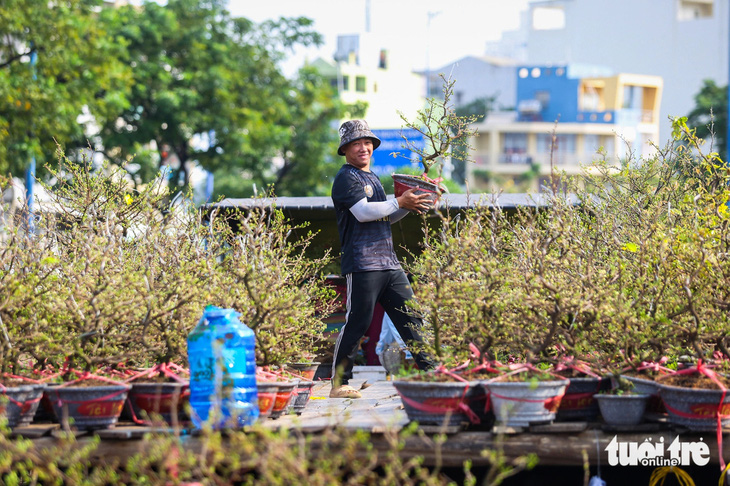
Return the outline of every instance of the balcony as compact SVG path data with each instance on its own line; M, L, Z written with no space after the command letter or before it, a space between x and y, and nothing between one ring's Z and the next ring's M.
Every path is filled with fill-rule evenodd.
M621 109L616 112L616 124L624 126L635 126L644 123L655 123L655 119L653 110L633 109Z

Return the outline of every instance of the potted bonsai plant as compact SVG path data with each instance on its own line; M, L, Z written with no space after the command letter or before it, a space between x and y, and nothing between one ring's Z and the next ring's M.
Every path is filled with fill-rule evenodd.
M634 391L634 383L617 374L610 375L612 387L610 390L599 393L594 396L598 403L604 422L609 425L616 426L635 426L642 422L647 405L651 395L647 394L638 393Z
M442 73L443 89L443 99L437 100L433 98L427 99L426 107L418 112L414 121L409 121L401 112L399 114L406 127L419 133L423 138L423 146L404 136L404 148L415 154L424 172L419 176L407 174L392 174L395 196L398 197L407 190L417 188L416 194L428 194L434 205L446 189L442 184L443 160L457 153L468 158L469 151L468 138L476 133L469 125L477 120L477 116L457 116L452 103L455 80L445 77ZM401 155L395 152L395 156Z
M329 254L315 260L303 256L311 241L311 235L298 241L290 241L288 237L293 229L279 210L268 211L260 209L254 209L238 216L237 233L221 234L229 253L221 260L216 286L219 290L218 297L224 305L241 311L241 319L254 333L256 341L256 362L263 372L258 375L263 388L270 388L272 382L279 386L271 416L275 417L285 412L292 396L309 397L313 383L310 377L285 372L285 364L302 362L315 353L325 327L321 317L330 313L335 306L334 291L326 283L322 270L330 259ZM273 396L269 390L261 394L261 408L265 408ZM298 404L299 412L302 406L303 397Z

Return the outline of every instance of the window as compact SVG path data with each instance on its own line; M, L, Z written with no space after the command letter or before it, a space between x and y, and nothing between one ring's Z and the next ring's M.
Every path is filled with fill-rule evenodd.
M525 164L530 162L530 158L527 155L527 133L505 133L503 143L503 153L500 162L504 163L521 164Z
M345 75L343 76L342 77L342 89L343 91L347 91L350 89L349 86L349 76Z
M699 19L706 19L713 18L713 7L714 0L678 0L677 15L677 20L682 21L689 21Z
M584 136L584 150L585 154L591 155L596 154L598 150L601 146L600 140L600 136L595 134L588 134Z
M548 91L536 91L534 97L535 95L535 99L539 101L542 110L546 110L548 108L550 101L550 92Z
M358 76L356 77L356 81L355 90L358 92L365 92L366 90L366 78L362 76Z
M557 134L553 145L552 134L542 133L537 135L537 152L545 154L550 154L552 151L556 154L570 154L575 153L576 141L576 136L573 134Z
M532 28L535 30L557 30L565 28L565 14L564 9L560 6L548 6L544 7L537 7L532 10Z

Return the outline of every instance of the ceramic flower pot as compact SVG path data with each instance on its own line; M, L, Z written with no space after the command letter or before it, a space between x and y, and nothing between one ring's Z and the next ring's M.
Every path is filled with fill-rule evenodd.
M257 381L258 400L259 412L259 418L262 419L270 417L275 404L279 387L276 382L262 381Z
M298 415L302 414L311 396L314 383L313 381L300 381L297 385L293 396L288 407L288 411L294 412Z
M176 421L187 421L188 419L185 413L185 407L188 402L189 392L188 383L174 382L153 383L145 382L131 382L132 387L129 392L127 400L131 409L133 420L137 423L146 423L158 416L166 423L171 425L174 421L173 414Z
M556 416L556 420L561 421L593 421L597 419L599 411L599 407L594 397L599 392L608 390L611 386L610 379L599 377L576 377L570 379L570 383L566 389L565 394L562 398Z
M48 396L56 415L64 427L73 426L80 430L87 430L111 428L116 424L132 385L126 384L115 384L96 386L63 385L49 387Z
M45 388L45 384L29 384L7 387L0 385L0 414L5 415L9 427L13 428L27 425L31 423L39 406L43 392Z
M599 407L601 415L605 423L612 425L637 425L643 421L644 415L650 396L649 394L630 393L621 395L607 394L595 394L594 397Z
M570 381L566 380L534 381L488 381L486 385L492 407L498 423L512 427L524 427L534 424L550 423L554 420L562 398Z
M422 177L418 176L403 174L391 174L394 182L394 191L395 197L398 197L408 190L411 189L417 189L415 194L427 194L429 197L431 207L433 207L442 195L442 190L436 183L426 180Z
M292 370L292 372L302 377L307 380L313 380L315 375L318 368L321 363L319 362L305 362L303 363L295 363L287 364L285 368Z
M457 381L440 382L428 381L396 380L392 382L401 397L408 419L426 425L444 425L455 426L467 423L480 423L481 420L474 411L480 409L479 405L485 403L484 396L484 390L478 381L465 382Z
M659 386L656 381L646 378L624 375L626 379L634 384L633 392L641 394L646 394L650 395L649 402L648 400L646 413L650 414L662 416L666 415L667 411L661 399L659 392Z
M277 388L276 396L273 408L269 417L273 419L279 418L283 414L284 414L292 398L294 390L300 380L293 380L286 382L276 382Z
M723 391L719 389L695 388L689 388L659 383L659 393L668 413L668 419L670 423L686 427L694 431L716 431L718 424L717 417L720 413L722 426L730 426L730 392L723 397Z

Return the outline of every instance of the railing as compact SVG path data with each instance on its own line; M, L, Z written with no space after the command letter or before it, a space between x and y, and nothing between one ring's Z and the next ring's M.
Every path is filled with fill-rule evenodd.
M552 156L554 165L565 167L585 165L590 163L598 156L594 153L575 154L571 153L556 153L552 154L546 153L531 153L527 154L501 154L497 157L496 162L487 154L474 154L475 169L482 169L499 166L515 166L515 170L519 171L526 170L529 164L538 164L542 166L550 166ZM613 156L612 154L606 154L610 160Z

